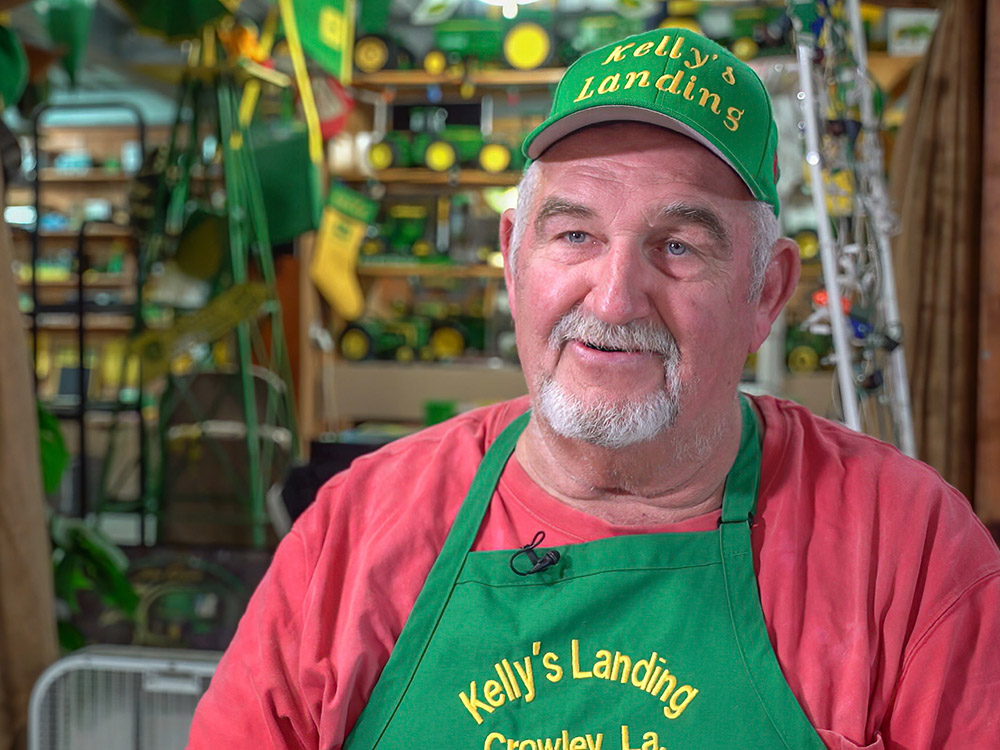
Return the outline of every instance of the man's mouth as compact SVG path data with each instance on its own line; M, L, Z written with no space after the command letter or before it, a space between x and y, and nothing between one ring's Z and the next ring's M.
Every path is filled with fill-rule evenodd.
M609 353L641 353L641 350L635 349L624 349L581 340L578 342L587 348L598 351Z
M586 350L608 354L649 355L668 357L677 357L677 347L667 328L649 321L633 321L623 324L609 324L585 312L577 305L560 319L550 333L549 344L555 351L571 343ZM630 358L620 358L622 363L628 362Z

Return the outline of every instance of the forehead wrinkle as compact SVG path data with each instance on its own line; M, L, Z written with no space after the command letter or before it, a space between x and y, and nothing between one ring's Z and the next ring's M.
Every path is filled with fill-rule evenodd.
M548 196L543 201L534 222L535 233L541 233L545 223L549 219L556 216L571 216L588 219L596 216L596 212L588 206L555 196Z
M723 243L727 250L732 250L732 240L723 222L716 212L707 207L681 202L674 202L661 208L657 214L657 219L661 221L676 221L700 225Z

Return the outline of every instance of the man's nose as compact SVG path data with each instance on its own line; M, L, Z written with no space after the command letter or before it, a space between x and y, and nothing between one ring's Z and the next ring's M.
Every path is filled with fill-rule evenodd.
M621 324L648 317L651 311L649 291L654 271L647 262L639 243L631 240L618 240L611 244L595 266L588 296L588 306L592 312L608 323Z

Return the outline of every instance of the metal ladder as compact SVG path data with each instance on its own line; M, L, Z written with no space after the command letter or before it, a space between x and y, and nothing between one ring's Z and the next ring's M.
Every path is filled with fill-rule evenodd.
M806 152L826 296L825 322L832 334L842 421L851 428L888 439L909 456L917 455L890 243L895 220L890 209L884 176L884 160L872 81L867 67L867 51L858 0L841 0L850 28L834 18L831 9L838 0L790 0L789 12L794 22ZM850 215L835 221L827 207L830 193L823 176L836 167L846 168L852 187ZM835 80L823 80L817 58L828 68L837 65ZM831 118L830 113L841 114L843 118Z

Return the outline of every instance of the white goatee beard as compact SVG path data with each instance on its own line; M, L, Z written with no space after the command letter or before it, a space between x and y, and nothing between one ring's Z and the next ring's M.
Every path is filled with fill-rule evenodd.
M576 340L608 349L653 352L663 355L664 373L664 388L654 393L635 399L610 400L587 403L548 375L543 375L536 390L537 396L534 406L539 415L560 436L585 442L604 448L622 448L652 439L673 425L678 415L681 390L679 372L680 354L672 335L664 328L645 321L633 321L623 325L609 324L583 312L578 305L559 320L549 337L549 345L556 348L563 346L567 341Z

